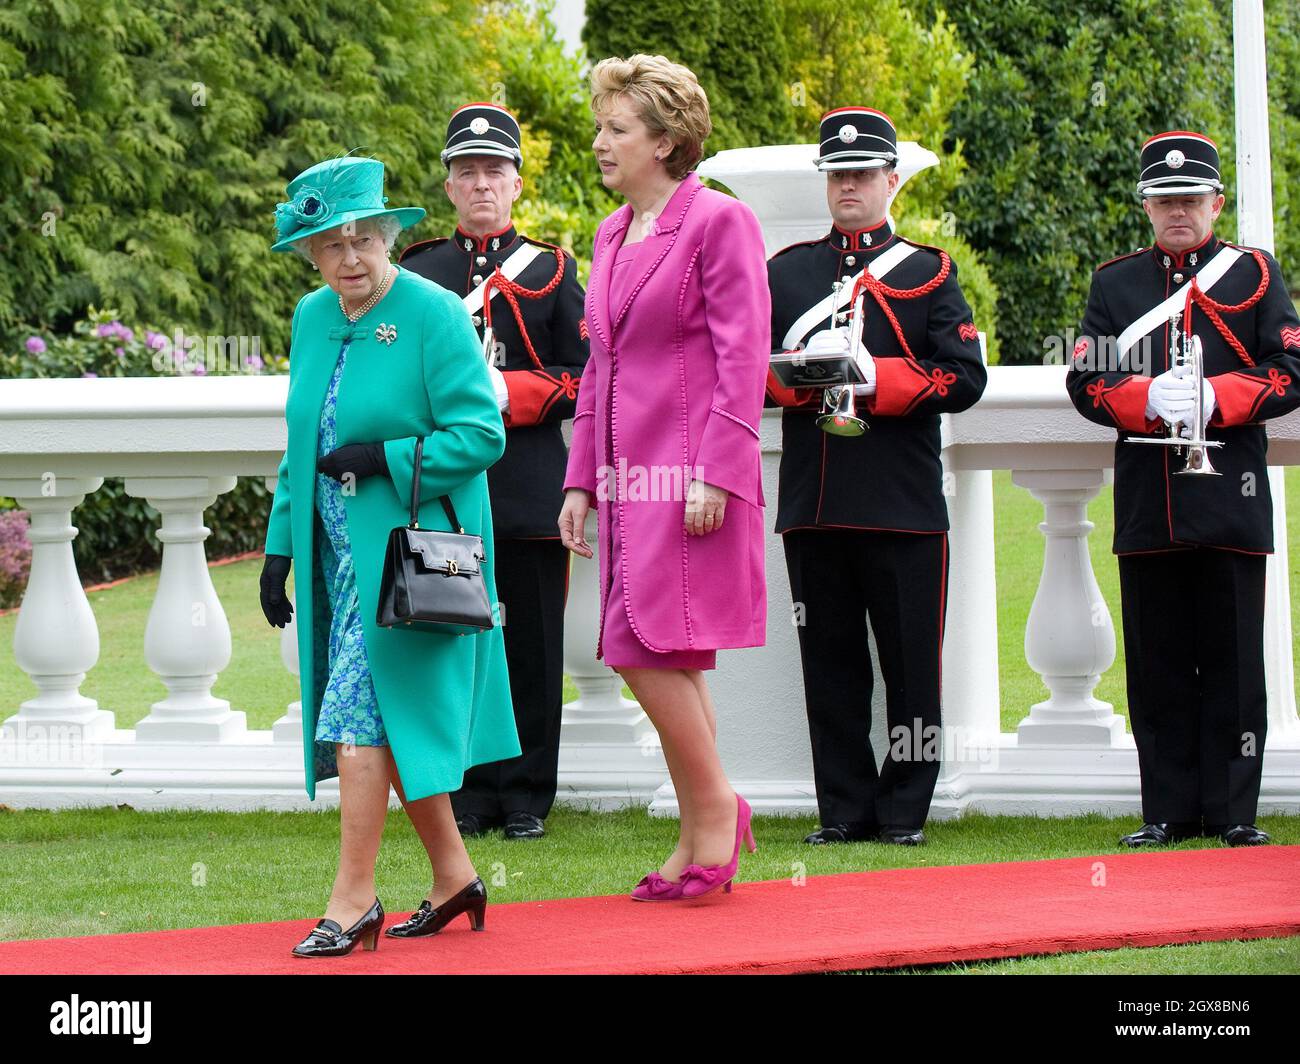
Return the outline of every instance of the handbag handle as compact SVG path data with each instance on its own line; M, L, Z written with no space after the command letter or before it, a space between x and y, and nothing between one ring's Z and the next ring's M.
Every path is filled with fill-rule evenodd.
M408 527L412 529L418 529L418 511L420 503L420 472L422 464L423 437L417 437L415 450L411 497L410 518ZM439 500L450 523L452 529L463 535L465 530L460 524L448 495L442 495Z

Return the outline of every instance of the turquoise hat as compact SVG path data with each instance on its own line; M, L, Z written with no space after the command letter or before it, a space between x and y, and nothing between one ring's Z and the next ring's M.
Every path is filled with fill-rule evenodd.
M384 166L380 160L347 155L315 165L294 178L287 187L288 202L277 203L275 218L278 239L271 249L278 252L291 250L293 242L352 221L383 215L395 215L404 229L422 220L426 212L420 207L386 208L387 197L383 196Z

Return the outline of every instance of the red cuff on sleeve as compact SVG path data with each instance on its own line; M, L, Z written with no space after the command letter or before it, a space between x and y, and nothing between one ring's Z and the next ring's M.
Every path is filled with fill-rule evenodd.
M780 407L794 407L811 405L821 401L817 389L800 388L792 389L783 385L773 371L769 368L766 387L767 393Z
M574 377L565 370L558 379L540 370L502 371L509 396L509 407L503 414L504 425L508 428L540 424L560 398L576 399L580 378Z
M1269 382L1249 374L1233 371L1208 378L1215 391L1216 405L1210 423L1219 426L1231 426L1244 424L1254 419L1265 396L1273 390Z
M1147 419L1145 412L1152 378L1136 375L1124 378L1111 387L1107 387L1104 380L1098 379L1088 385L1087 394L1092 397L1094 407L1103 407L1117 427L1128 431L1144 433L1154 432L1164 423L1158 418Z
M874 361L877 375L875 394L867 398L867 410L874 415L897 416L908 412L922 396L934 387L934 383L917 363L903 357L876 357Z

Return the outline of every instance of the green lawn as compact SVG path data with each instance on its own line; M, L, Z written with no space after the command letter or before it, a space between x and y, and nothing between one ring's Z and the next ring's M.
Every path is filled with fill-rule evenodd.
M337 857L338 813L140 813L127 809L48 812L0 808L0 938L26 938L309 917L317 914L327 896ZM746 879L780 878L802 869L811 875L892 867L1038 859L1115 852L1115 838L1133 825L1132 818L1000 818L970 815L926 826L932 844L915 851L869 844L811 849L798 841L815 825L811 818L765 818L756 827L763 847L743 865ZM676 823L633 810L602 815L560 808L548 821L550 837L543 845L475 839L470 850L481 872L494 877L493 899L502 901L623 892L671 848ZM994 474L1003 727L1009 731L1047 691L1023 659L1023 632L1042 564L1041 506L1005 473ZM297 696L295 679L280 664L278 631L265 625L256 599L260 559L213 567L212 577L232 627L234 665L220 676L214 692L247 713L250 728L268 728ZM924 969L946 973L1090 972L1300 972L1300 938L1079 954ZM115 712L119 728L133 726L165 691L143 662L143 633L157 581L156 573L89 596L100 623L101 656L81 690ZM394 911L413 906L426 889L424 856L402 813L391 815L379 864L380 895ZM1090 507L1092 564L1118 627L1117 569L1110 551L1111 493L1106 489ZM12 660L13 613L0 618L0 715L10 712L35 689ZM1300 559L1300 470L1287 469L1293 608L1300 615L1300 591L1294 576ZM1125 713L1122 646L1116 663L1102 681L1097 694ZM1300 817L1266 817L1259 822L1281 843L1300 844ZM566 700L577 693L566 679Z
M139 812L125 808L51 812L0 809L0 939L34 938L317 917L328 895L337 862L338 812L283 813ZM929 846L912 849L869 844L809 848L800 839L816 826L813 818L764 817L754 822L759 851L742 856L743 881L893 868L1042 859L1113 853L1117 836L1132 823L1095 816L1060 819L972 815L928 825ZM548 819L548 839L510 843L496 836L469 840L470 853L495 902L624 893L673 847L677 822L635 810L603 814L558 808ZM926 969L956 972L1084 971L1227 972L1300 971L1300 938L1150 949L1134 949ZM378 864L378 894L393 912L414 908L428 887L425 854L401 811L390 813ZM1267 817L1260 821L1279 843L1300 844L1300 817Z

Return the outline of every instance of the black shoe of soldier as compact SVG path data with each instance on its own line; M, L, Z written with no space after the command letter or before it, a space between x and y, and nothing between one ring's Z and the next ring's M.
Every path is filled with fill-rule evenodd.
M1271 841L1269 835L1252 824L1220 825L1212 825L1206 824L1206 833L1216 835L1222 839L1227 845L1233 847L1266 845Z
M1121 845L1137 848L1168 844L1199 836L1201 832L1200 825L1186 822L1145 823L1138 831L1124 836L1119 840Z
M825 825L804 838L804 843L814 845L823 845L870 840L875 837L875 829L844 823Z
M542 838L545 833L542 820L535 815L525 811L517 811L509 814L506 819L504 827L504 838L509 839Z
M893 827L883 829L878 840L883 843L895 845L917 846L925 844L926 840L921 828L908 828Z
M462 837L476 837L484 834L500 824L500 820L480 814L470 813L465 813L456 818L457 827Z

